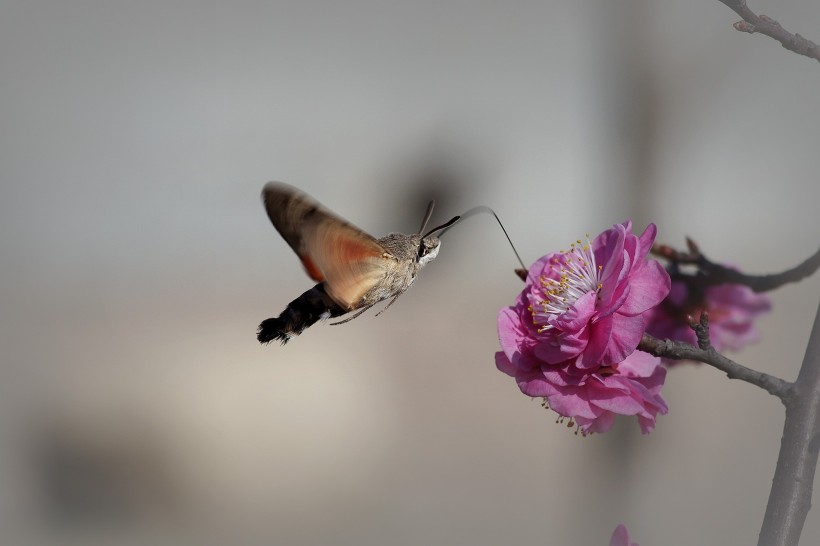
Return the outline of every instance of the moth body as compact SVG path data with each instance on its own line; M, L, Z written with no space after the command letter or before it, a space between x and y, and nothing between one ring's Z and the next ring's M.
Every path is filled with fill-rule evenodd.
M268 215L275 227L299 257L308 275L319 283L291 302L278 317L265 320L259 326L257 337L262 344L277 340L284 344L321 319L341 316L356 311L351 317L342 321L351 320L377 303L390 299L388 306L412 285L420 269L433 260L438 254L440 243L437 237L414 234L391 233L384 237L377 239L336 216L306 195L291 187L280 183L269 183L261 193ZM432 211L432 203L422 226L422 231Z

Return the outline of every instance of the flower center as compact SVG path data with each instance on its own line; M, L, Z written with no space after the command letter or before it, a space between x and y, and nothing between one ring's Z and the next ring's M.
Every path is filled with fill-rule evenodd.
M578 240L570 246L570 251L563 251L550 262L550 269L554 273L550 276L542 275L540 281L544 289L546 297L533 311L534 322L541 325L539 333L553 328L549 319L567 312L579 298L590 292L597 292L602 286L599 280L602 266L596 264L594 255L587 235L585 244Z

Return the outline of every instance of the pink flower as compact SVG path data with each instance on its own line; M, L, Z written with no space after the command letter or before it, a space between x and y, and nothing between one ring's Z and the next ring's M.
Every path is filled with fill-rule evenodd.
M502 351L495 355L498 369L515 378L522 392L530 396L546 398L550 407L561 415L575 420L582 432L604 432L612 426L615 414L637 415L643 433L653 430L656 413L666 413L667 407L659 393L666 376L659 359L635 350L644 330L649 310L663 300L669 290L669 276L658 262L645 260L657 231L651 224L640 237L631 233L631 222L627 221L602 233L590 243L573 245L570 251L550 254L540 259L530 268L525 287L513 306L499 311L498 326Z
M753 321L771 309L771 301L766 295L754 293L748 286L733 284L724 284L708 286L704 289L696 285L692 288L683 280L674 280L669 295L662 304L653 309L647 328L648 334L661 339L665 338L686 342L696 346L697 342L695 334L689 325L689 315L697 322L705 308L709 314L709 327L711 343L717 351L730 350L738 351L744 346L757 340L759 335ZM697 277L692 280L697 283Z
M629 533L625 525L621 524L616 527L613 533L610 540L609 546L638 546L638 544L630 541Z

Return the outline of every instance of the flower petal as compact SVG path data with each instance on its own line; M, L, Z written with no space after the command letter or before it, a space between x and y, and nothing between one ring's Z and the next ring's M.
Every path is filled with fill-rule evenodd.
M630 537L627 529L624 524L619 524L613 532L610 541L609 546L639 546L634 543L630 543Z
M651 250L653 244L657 234L657 226L653 223L649 223L642 234L638 237L639 241L638 255L640 259L645 258Z
M602 363L603 354L607 351L613 331L614 320L612 314L590 325L589 332L589 342L586 348L579 357L577 362L577 366L582 369L589 370L599 367Z
M612 322L612 333L606 346L606 349L601 357L601 361L602 365L608 365L621 362L635 350L642 337L645 330L645 320L642 315L634 316L627 316L616 313L611 316Z
M574 333L579 331L586 326L596 309L596 302L597 294L594 292L589 292L577 300L570 309L555 320L552 324L557 328L566 333Z
M671 281L668 273L658 261L644 262L634 270L630 278L630 290L628 296L617 312L624 315L636 315L644 312L661 303L668 294L671 288Z
M538 344L534 346L533 352L535 357L540 359L549 364L558 364L574 358L583 352L587 346L589 339L589 334L588 330L584 330L575 335L552 334L542 338Z

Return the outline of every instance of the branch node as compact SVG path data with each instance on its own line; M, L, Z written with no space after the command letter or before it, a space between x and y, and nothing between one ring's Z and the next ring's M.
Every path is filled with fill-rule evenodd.
M675 249L668 245L655 243L657 244L653 244L652 253L665 258L671 261L678 261L679 257L679 253Z
M712 347L710 338L709 325L709 316L708 311L704 309L701 313L699 321L697 323L690 315L689 318L690 326L695 332L699 348L706 351L711 351Z
M701 255L699 247L695 241L691 238L687 236L686 238L686 242L689 253L696 257L700 257Z
M733 26L737 31L753 34L757 31L756 27L754 25L743 20L733 23Z
M761 21L772 26L777 28L782 29L782 27L780 23L766 15L762 14L761 13L758 17Z

